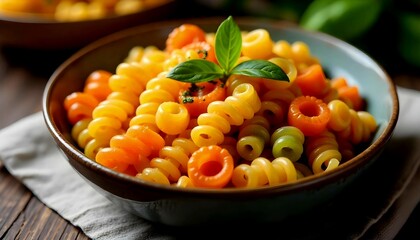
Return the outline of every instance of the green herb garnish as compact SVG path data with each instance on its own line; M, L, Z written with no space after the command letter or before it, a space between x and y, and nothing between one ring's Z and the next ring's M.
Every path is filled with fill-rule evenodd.
M242 43L242 38L240 29L231 16L230 16L221 23L216 32L215 39L215 52L218 64L202 59L194 59L183 62L174 67L167 75L168 78L184 82L192 83L205 82L220 79L224 84L231 74L243 75L251 77L257 77L285 81L289 81L288 77L280 67L270 61L264 60L248 60L236 65L241 53Z

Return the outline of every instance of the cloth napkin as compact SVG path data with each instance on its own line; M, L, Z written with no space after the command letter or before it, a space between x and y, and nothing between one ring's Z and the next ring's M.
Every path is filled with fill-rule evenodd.
M169 227L149 222L119 208L97 192L80 177L68 163L53 141L46 127L41 112L26 117L0 131L0 160L11 174L25 185L41 201L84 232L91 239L200 239L227 236L237 237L264 236L276 236L285 239L393 239L404 224L420 200L420 124L420 92L399 87L400 115L394 134L380 157L364 175L328 205L317 209L301 218L299 224L288 224L287 221L271 225L255 226L245 223L233 224L225 229L223 234L217 229L200 229Z

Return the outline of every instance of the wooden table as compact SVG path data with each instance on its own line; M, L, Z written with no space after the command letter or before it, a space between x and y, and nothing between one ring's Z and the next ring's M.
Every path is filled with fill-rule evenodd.
M29 51L21 49L0 48L0 128L3 128L21 118L41 110L41 101L44 88L49 77L57 66L76 50L47 52L43 51ZM8 172L0 161L0 239L88 239L81 230L60 217L57 213L47 207L24 186ZM420 74L407 72L392 73L393 79L397 85L420 90ZM420 208L418 206L396 239L406 239L414 234L418 235L417 227L420 222Z

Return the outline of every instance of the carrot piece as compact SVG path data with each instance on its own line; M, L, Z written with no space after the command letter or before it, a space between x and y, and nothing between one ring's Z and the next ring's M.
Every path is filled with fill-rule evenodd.
M192 154L188 162L188 176L191 180L194 186L208 188L222 188L227 185L231 178L233 173L234 165L234 161L228 150L216 145L212 145L200 148Z
M201 41L199 42L193 42L187 45L182 48L184 50L194 50L198 52L200 57L203 59L205 59L212 62L217 63L216 54L215 56L215 51L212 45L205 41Z
M349 106L352 108L357 111L359 111L363 109L364 105L364 101L359 92L358 88L355 86L349 86L345 87L342 87L338 89L338 94L339 98L346 102L351 102L352 106Z
M219 81L212 81L210 82L205 82L193 84L184 85L184 88L180 92L178 99L180 103L185 105L189 112L191 117L194 118L207 111L207 107L211 102L219 100L224 100L226 96L226 90L223 83Z
M171 52L176 49L180 49L185 46L193 42L197 42L205 41L206 39L206 34L203 29L202 29L196 25L192 24L183 24L178 27L174 29L170 32L166 41L166 51Z
M321 64L314 64L310 66L299 72L294 82L298 85L301 90L302 94L305 95L314 96L319 98L325 94L329 87L323 70Z
M331 80L331 87L337 89L341 88L342 87L347 87L348 85L348 84L345 78L343 77L337 77Z
M291 102L288 113L288 121L289 125L299 128L305 136L312 136L317 135L325 131L331 115L330 111L326 103L323 102L323 101L312 96L301 96L296 98Z

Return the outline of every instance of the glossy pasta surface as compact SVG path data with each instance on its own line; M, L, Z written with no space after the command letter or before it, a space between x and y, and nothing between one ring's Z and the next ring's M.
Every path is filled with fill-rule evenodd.
M153 46L133 46L126 59L117 66L114 73L103 73L100 87L87 87L93 81L87 77L85 91L70 94L64 103L68 112L68 119L73 128L72 136L88 158L114 170L134 176L142 180L176 187L209 188L253 188L291 183L303 178L333 170L356 155L361 146L369 143L378 126L376 120L366 109L365 103L356 86L350 85L344 77L328 78L320 61L312 54L308 45L301 41L289 42L282 39L272 39L269 32L263 28L242 32L242 49L238 64L249 59L260 59L267 60L279 66L289 78L289 82L239 75L231 75L226 80L218 79L202 83L181 82L167 77L168 72L178 64L193 59L202 59L218 64L214 54L214 33L206 32L196 25L189 23L175 28L169 35L164 50Z

